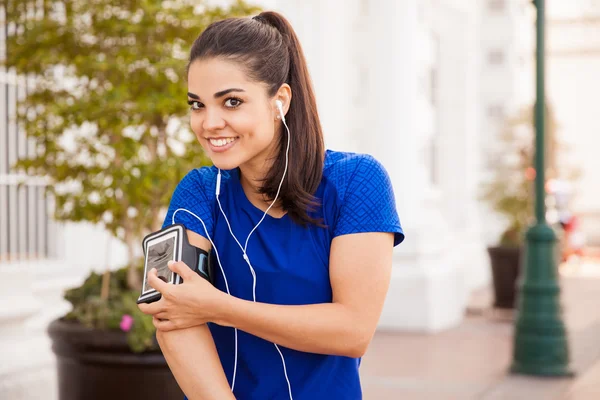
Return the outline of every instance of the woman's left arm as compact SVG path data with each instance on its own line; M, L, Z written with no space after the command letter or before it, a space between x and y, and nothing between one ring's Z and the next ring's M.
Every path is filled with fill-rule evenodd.
M139 304L142 312L153 315L155 327L162 331L190 328L211 321L224 326L234 327L280 345L299 351L355 357L361 357L365 352L375 331L388 290L391 273L394 235L390 233L370 232L340 235L332 240L330 252L330 280L332 288L332 303L304 305L278 305L248 301L231 296L215 288L182 263L175 263L168 267L184 278L184 284L174 285L161 281L153 270L149 275L149 284L164 295L160 301L150 304Z
M234 327L264 339L292 349L307 352L355 357L360 357L364 355L375 331L383 306L389 285L391 275L394 234L390 233L376 232L340 235L333 239L330 252L330 278L333 295L332 303L293 306L251 302L230 296L226 296L221 308L216 314L221 316L215 322L221 325Z

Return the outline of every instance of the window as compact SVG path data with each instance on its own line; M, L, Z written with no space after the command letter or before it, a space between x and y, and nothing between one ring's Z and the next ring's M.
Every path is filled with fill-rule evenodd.
M430 174L429 178L432 185L437 185L440 183L439 168L440 127L440 111L438 105L439 101L441 70L442 57L441 52L441 40L439 35L432 31L430 36L433 55L431 64L428 71L429 84L428 93L429 100L432 107L433 115L433 130L428 147L426 156Z
M429 168L429 179L432 185L439 185L438 159L439 155L438 148L439 144L439 140L438 132L435 132L433 136L430 140L425 149L426 164ZM437 124L438 114L436 110L435 114L436 122L436 126Z
M362 17L368 16L369 14L369 0L361 0L359 4L359 18Z
M506 1L504 0L488 0L488 9L493 12L499 12L504 11L506 5Z
M432 32L431 35L431 42L433 47L434 59L432 64L429 70L429 96L430 102L433 107L437 107L438 101L439 82L440 74L441 50L441 42L440 37L436 34Z
M505 114L503 105L496 104L488 106L487 110L487 114L490 119L499 120L503 119Z
M56 255L55 232L56 228L50 216L51 199L46 196L44 186L40 184L40 180L33 177L18 176L11 167L18 159L32 154L35 150L26 134L16 123L17 101L26 97L28 83L23 79L18 80L14 73L3 68L0 71L0 262L9 261L52 257ZM6 37L10 33L5 17L4 10L0 10L0 56L3 60L11 49L6 48Z
M500 50L493 50L489 52L488 53L487 60L489 64L494 65L500 65L504 63L504 52Z

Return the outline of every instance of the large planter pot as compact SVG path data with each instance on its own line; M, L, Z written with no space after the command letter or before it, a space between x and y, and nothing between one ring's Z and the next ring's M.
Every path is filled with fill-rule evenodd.
M506 309L511 309L515 307L517 290L516 285L521 269L521 259L522 249L510 247L491 247L487 249L491 260L492 273L494 292L494 307Z
M103 331L85 327L78 323L59 319L52 322L47 329L52 342L52 348L57 357L59 400L150 400L183 399L184 396L167 365L161 352L153 352L137 354L130 351L123 332L115 331Z

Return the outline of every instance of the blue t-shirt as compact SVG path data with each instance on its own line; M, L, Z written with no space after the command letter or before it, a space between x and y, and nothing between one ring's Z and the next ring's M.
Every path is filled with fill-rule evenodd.
M364 232L391 232L395 234L394 246L402 242L404 236L396 209L394 194L388 175L382 165L369 155L339 152L327 150L325 158L322 180L315 194L322 206L309 215L322 219L327 229L313 225L303 227L293 222L287 214L279 219L267 215L250 239L247 254L256 273L256 302L286 305L299 305L332 302L332 290L329 277L329 258L332 239L341 235ZM164 225L171 225L173 212L179 208L185 208L202 218L219 254L232 296L252 301L253 278L239 246L231 236L227 225L218 207L215 196L217 169L213 166L193 170L184 177L174 192ZM302 352L279 346L284 356L294 400L344 399L353 400L362 398L359 374L360 359ZM280 356L272 343L238 329L238 362L234 394L237 400L277 400L290 398ZM254 206L244 194L237 169L223 172L219 199L233 231L242 245L252 229L263 216L263 212ZM211 323L209 326L226 376L231 384L234 364L234 329ZM206 237L202 224L186 212L181 211L176 214L175 223L181 223L188 229ZM219 267L215 264L215 286L226 292L223 276Z

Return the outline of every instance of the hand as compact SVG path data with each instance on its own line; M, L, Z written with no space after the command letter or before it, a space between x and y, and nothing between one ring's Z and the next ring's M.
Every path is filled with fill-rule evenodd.
M163 295L159 301L148 304L138 304L139 309L146 314L153 315L153 323L157 330L168 331L201 325L209 321L214 321L218 314L219 305L223 303L225 294L213 286L207 281L201 277L184 263L170 261L168 265L169 269L183 278L183 283L176 285L165 282L158 277L156 269L152 269L148 274L148 284Z

